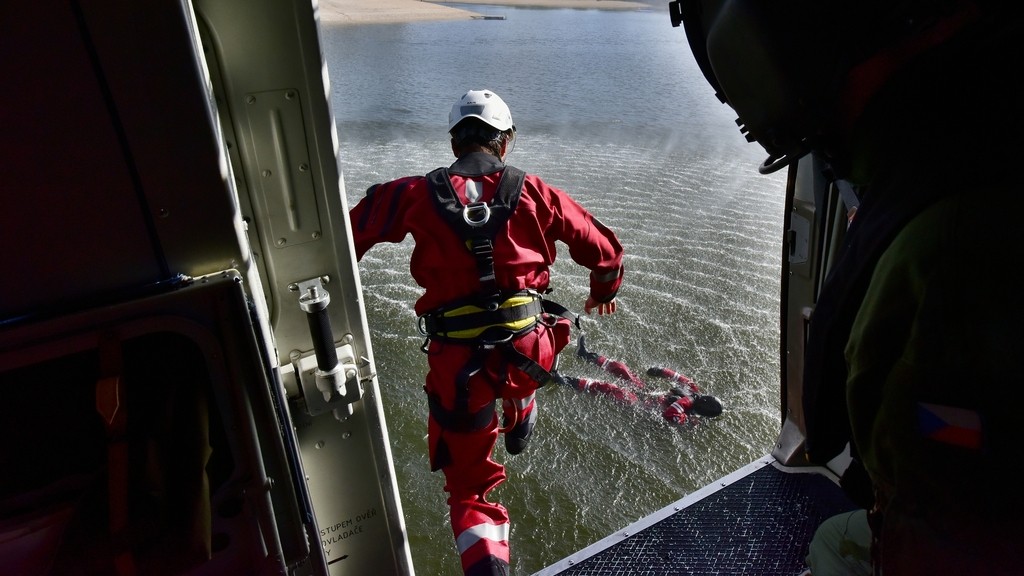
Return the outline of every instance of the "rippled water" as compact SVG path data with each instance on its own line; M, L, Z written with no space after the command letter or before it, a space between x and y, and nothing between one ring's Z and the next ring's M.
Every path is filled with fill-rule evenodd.
M539 391L540 421L533 443L524 454L508 458L499 445L494 457L508 467L509 480L491 495L509 508L514 573L531 574L769 452L779 425L778 293L783 207L783 178L756 173L764 152L742 140L728 108L718 103L690 57L682 30L671 27L667 13L524 9L455 4L477 12L505 15L507 19L323 28L349 205L353 205L371 184L449 164L453 159L444 134L450 104L467 89L490 87L510 104L520 136L508 161L564 189L618 233L626 250L626 280L615 316L582 320L589 348L626 362L640 374L653 364L673 367L725 402L726 413L691 430L671 427L653 413L555 387ZM421 575L460 573L447 515L442 475L429 473L425 437L427 411L422 386L426 370L412 306L420 291L406 271L411 242L376 246L360 264L375 355L416 572ZM587 293L586 271L572 263L564 249L553 271L555 300L580 310ZM563 373L603 378L597 368L579 360L572 345L560 357ZM649 379L649 388L667 389L666 383Z

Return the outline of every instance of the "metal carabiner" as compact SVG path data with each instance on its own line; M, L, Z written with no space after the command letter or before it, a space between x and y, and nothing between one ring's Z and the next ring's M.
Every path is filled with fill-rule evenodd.
M489 220L491 213L489 205L483 202L477 202L465 205L462 215L464 220L470 227L479 227L485 225ZM474 217L478 213L482 213L484 217L480 218Z

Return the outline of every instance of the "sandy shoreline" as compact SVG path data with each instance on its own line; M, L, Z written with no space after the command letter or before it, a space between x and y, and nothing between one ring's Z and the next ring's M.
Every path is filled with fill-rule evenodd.
M494 15L493 10L479 13L421 0L319 0L319 14L321 22L328 25L349 25L383 23L396 23L439 20L479 19L486 15ZM650 8L650 5L642 2L626 0L459 0L463 4L485 4L524 7L567 8L616 10L633 10Z

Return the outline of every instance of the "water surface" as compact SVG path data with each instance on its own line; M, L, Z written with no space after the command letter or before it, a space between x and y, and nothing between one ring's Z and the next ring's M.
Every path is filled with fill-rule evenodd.
M499 444L494 457L508 467L509 480L491 495L510 509L513 573L535 572L769 452L779 425L779 277L783 206L783 176L760 176L756 169L765 153L739 135L731 110L718 102L690 56L682 29L672 28L666 10L627 12L451 4L506 19L333 27L323 29L348 202L353 206L371 184L411 174L420 174L453 161L445 130L451 103L468 89L492 88L510 105L519 136L508 162L563 188L618 233L625 247L626 282L619 295L619 313L610 317L584 317L583 326L590 348L626 362L640 372L653 365L670 366L688 375L726 404L726 413L691 430L668 426L658 415L556 387L539 391L540 420L533 444L523 454L509 458ZM429 473L425 438L427 410L422 387L426 370L412 306L420 292L406 270L412 243L375 246L360 264L378 373L417 575L460 574L448 519L442 475ZM563 246L553 272L554 299L581 312L587 293L587 271L573 264ZM561 356L563 373L603 377L594 366L581 362L572 344ZM649 380L651 389L667 389L666 383Z

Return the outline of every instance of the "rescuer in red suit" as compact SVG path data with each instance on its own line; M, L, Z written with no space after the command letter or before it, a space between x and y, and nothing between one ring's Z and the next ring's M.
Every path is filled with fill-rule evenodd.
M506 575L509 569L509 516L501 503L487 501L487 494L506 479L505 468L491 458L499 433L504 433L506 450L512 455L523 451L537 422L536 389L552 380L557 353L568 344L574 315L545 297L549 291L549 268L556 258L556 240L568 246L570 258L591 271L585 313L613 314L623 274L623 249L615 234L563 191L503 162L516 137L510 110L503 100L490 90L470 90L455 103L448 118L452 150L457 160L449 167L372 186L350 213L357 258L379 242L400 242L411 233L415 242L410 262L411 275L424 291L415 304L429 365L425 388L429 405L428 434L431 468L445 473L451 524L465 575ZM495 410L500 400L502 417Z

